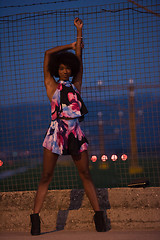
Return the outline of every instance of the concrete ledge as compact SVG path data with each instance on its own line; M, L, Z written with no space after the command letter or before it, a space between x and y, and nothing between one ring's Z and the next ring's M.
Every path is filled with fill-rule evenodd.
M106 217L108 228L119 229L160 229L160 188L124 188L102 189L97 190L101 208L106 212ZM41 216L44 224L42 222L42 231L52 231L57 229L89 231L95 229L93 221L93 217L94 213L90 204L83 190L53 190L49 191L45 201L41 212ZM32 210L34 199L36 192L29 192L3 192L0 196L0 215L2 219L0 229L2 231L30 231L29 222L29 216Z

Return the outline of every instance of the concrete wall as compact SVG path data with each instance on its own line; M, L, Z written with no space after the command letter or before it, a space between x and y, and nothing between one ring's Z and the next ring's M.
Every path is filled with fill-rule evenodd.
M151 188L124 188L102 189L97 189L100 204L102 209L105 210L108 229L110 228L115 229L160 229L160 188ZM42 232L53 231L57 229L90 231L95 229L93 219L94 212L83 190L53 190L49 191L45 201L41 212L42 224ZM0 214L1 218L0 231L30 231L30 218L29 216L32 210L35 194L36 192L26 192L3 192L0 196Z

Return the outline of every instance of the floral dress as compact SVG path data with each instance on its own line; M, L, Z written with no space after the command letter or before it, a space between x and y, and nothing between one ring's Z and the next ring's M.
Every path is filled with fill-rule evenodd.
M51 123L43 141L43 146L54 153L61 155L76 155L85 150L87 150L88 142L80 126L79 121L83 120L85 114L88 113L87 109L78 91L75 86L68 81L59 81L58 86L52 98L51 105Z

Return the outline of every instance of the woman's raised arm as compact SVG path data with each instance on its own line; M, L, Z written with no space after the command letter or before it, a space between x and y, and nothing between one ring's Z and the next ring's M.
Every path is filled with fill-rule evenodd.
M80 62L80 70L76 77L73 80L74 85L75 85L78 90L81 91L82 79L83 71L82 54L82 47L83 43L82 30L83 24L82 20L77 17L77 18L74 19L74 25L76 26L77 30L77 38L76 47L75 49L76 55L78 58Z

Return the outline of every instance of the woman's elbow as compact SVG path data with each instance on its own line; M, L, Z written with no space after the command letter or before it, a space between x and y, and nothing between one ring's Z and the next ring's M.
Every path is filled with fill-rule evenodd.
M48 50L46 50L44 55L46 56L50 55L49 54Z

